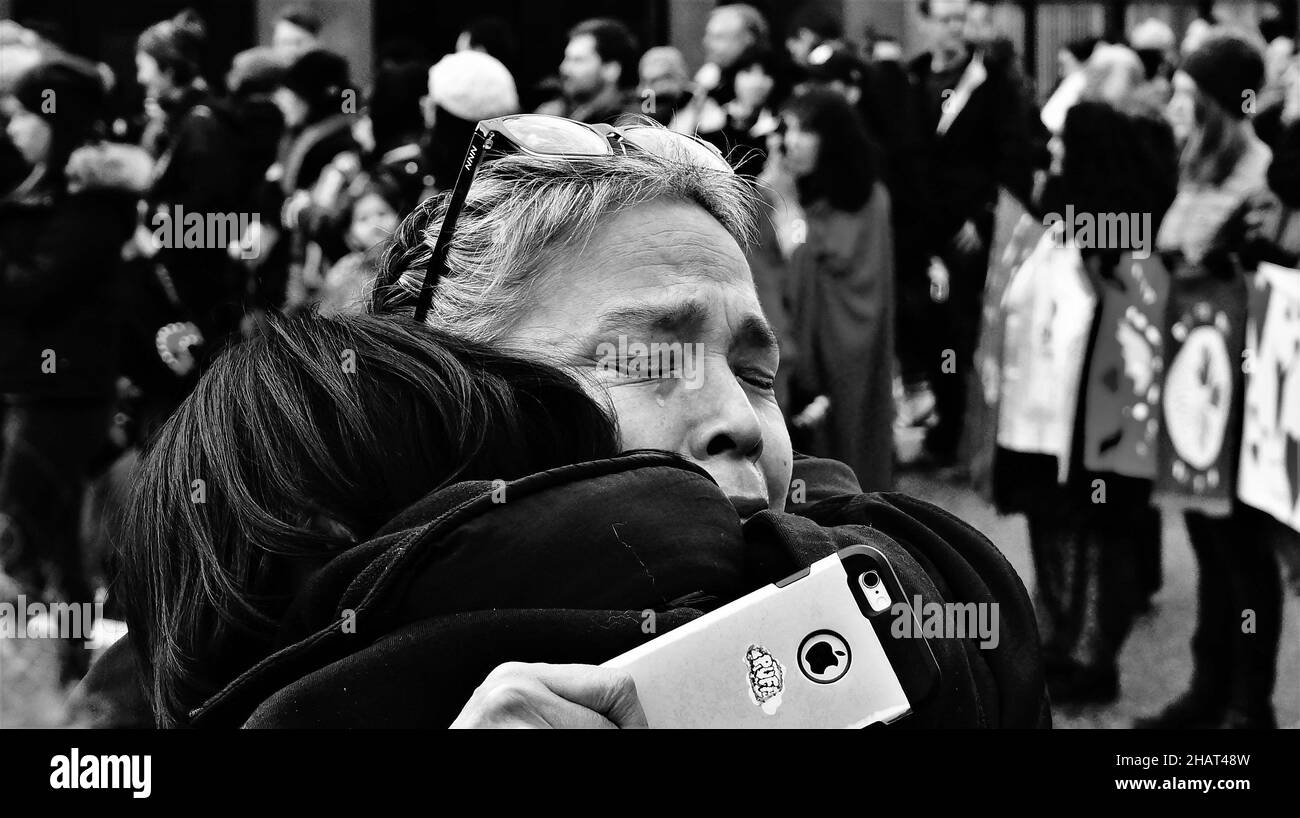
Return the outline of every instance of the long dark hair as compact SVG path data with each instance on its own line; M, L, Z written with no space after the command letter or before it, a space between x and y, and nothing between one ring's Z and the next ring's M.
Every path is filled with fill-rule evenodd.
M179 87L186 87L202 76L207 40L206 28L201 18L192 10L186 9L170 19L153 24L142 32L137 41L136 50L153 58L161 70L170 73L173 83Z
M261 335L229 349L216 361L145 452L124 521L118 590L158 725L182 725L189 711L269 653L278 623L306 572L371 536L407 506L441 486L460 480L508 480L565 464L611 456L619 452L612 418L570 376L546 365L497 352L397 317L307 315L272 319Z
M1246 135L1247 125L1231 116L1222 105L1198 87L1194 95L1193 112L1195 126L1183 150L1181 163L1184 180L1211 186L1219 186L1229 177L1249 148L1249 141Z
M1065 151L1060 175L1051 178L1044 192L1042 205L1045 211L1060 212L1069 204L1082 213L1151 213L1154 227L1158 227L1178 190L1178 158L1172 130L1156 110L1130 105L1120 108L1099 100L1084 100L1074 105L1065 118L1062 135Z
M812 173L797 180L797 188L801 204L805 206L824 199L836 210L855 212L863 208L872 195L874 185L880 175L880 149L871 138L858 112L841 94L827 89L810 89L790 99L783 107L784 113L797 119L802 127L817 134L820 138L817 167Z

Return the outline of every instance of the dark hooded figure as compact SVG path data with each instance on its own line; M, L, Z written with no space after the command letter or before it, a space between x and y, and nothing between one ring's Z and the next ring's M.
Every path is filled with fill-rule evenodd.
M64 175L71 154L95 135L105 99L105 88L95 67L67 57L40 63L23 74L4 103L9 113L7 133L30 167L28 178L0 202L0 387L4 421L0 460L0 570L17 581L19 593L77 603L92 602L92 590L84 572L78 533L81 499L92 463L107 443L117 371L119 251L135 225L135 194L104 168L96 169L97 185L88 188ZM63 653L65 679L85 671L87 652L68 642Z

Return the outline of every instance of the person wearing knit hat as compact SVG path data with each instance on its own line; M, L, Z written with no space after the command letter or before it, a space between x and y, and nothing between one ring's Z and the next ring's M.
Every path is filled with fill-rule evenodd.
M232 95L243 96L254 94L269 95L280 86L287 68L286 63L274 49L264 46L257 46L238 53L233 57L231 67L226 76L226 85Z
M303 54L290 64L281 79L275 99L285 115L286 125L293 130L316 123L342 111L344 102L343 95L350 85L348 64L345 58L328 50L318 49Z
M106 93L101 76L93 65L71 57L61 57L37 64L22 74L11 89L12 99L18 107L12 111L8 128L11 139L27 161L53 176L61 177L64 167L73 151L91 137L101 122Z
M1241 120L1254 111L1252 101L1264 82L1264 65L1262 56L1255 46L1239 37L1225 34L1216 34L1206 38L1183 62L1179 69L1194 81L1201 92L1218 103L1232 119Z
M428 78L429 102L462 119L474 122L519 112L519 101L515 82L509 70L497 59L483 52L464 51L446 55L430 68Z
M1249 117L1253 112L1253 96L1263 79L1263 61L1256 47L1241 38L1211 31L1186 58L1173 80L1174 95L1167 112L1183 145L1179 191L1157 233L1156 249L1171 276L1170 304L1204 299L1221 316L1232 316L1233 292L1245 292L1250 254L1246 226L1258 218L1254 202L1265 192L1272 152L1257 136ZM1138 720L1134 726L1159 729L1202 727L1270 728L1277 725L1272 702L1281 625L1281 578L1272 548L1269 516L1236 501L1227 509L1187 508L1183 520L1198 565L1196 630L1191 645L1193 669L1189 687L1158 713ZM1242 447L1240 421L1227 426L1219 444L1225 452ZM1187 399L1184 408L1198 417L1209 409L1201 399L1178 394L1174 400ZM1243 634L1241 612L1255 611L1254 627ZM1231 395L1238 387L1223 381L1206 386L1205 393L1226 388ZM1187 360L1174 357L1165 367L1171 373ZM1231 317L1228 334L1245 318Z
M462 157L478 121L518 113L520 109L515 82L509 70L497 59L485 53L474 51L462 51L445 56L428 71L428 93L423 100L425 123L429 130L425 148L425 164L428 169L424 197L449 187L454 183Z

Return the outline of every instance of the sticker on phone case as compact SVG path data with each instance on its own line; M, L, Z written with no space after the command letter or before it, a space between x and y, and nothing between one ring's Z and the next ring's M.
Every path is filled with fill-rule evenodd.
M752 699L767 715L774 715L780 706L784 685L785 669L765 647L750 644L745 657L748 673L749 690Z

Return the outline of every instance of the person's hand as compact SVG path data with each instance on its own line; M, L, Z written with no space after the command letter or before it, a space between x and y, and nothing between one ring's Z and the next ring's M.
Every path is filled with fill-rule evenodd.
M289 230L295 230L299 228L299 219L302 211L312 204L312 195L306 190L297 190L285 201L281 211L281 220L284 227Z
M648 726L631 676L622 670L579 664L511 663L496 667L475 691L451 726L455 729L498 728L643 728Z
M1300 120L1300 58L1297 58L1287 69L1284 78L1285 93L1281 117L1284 124L1289 124Z
M964 253L971 254L978 252L982 247L982 241L973 221L967 220L953 238L955 248Z

